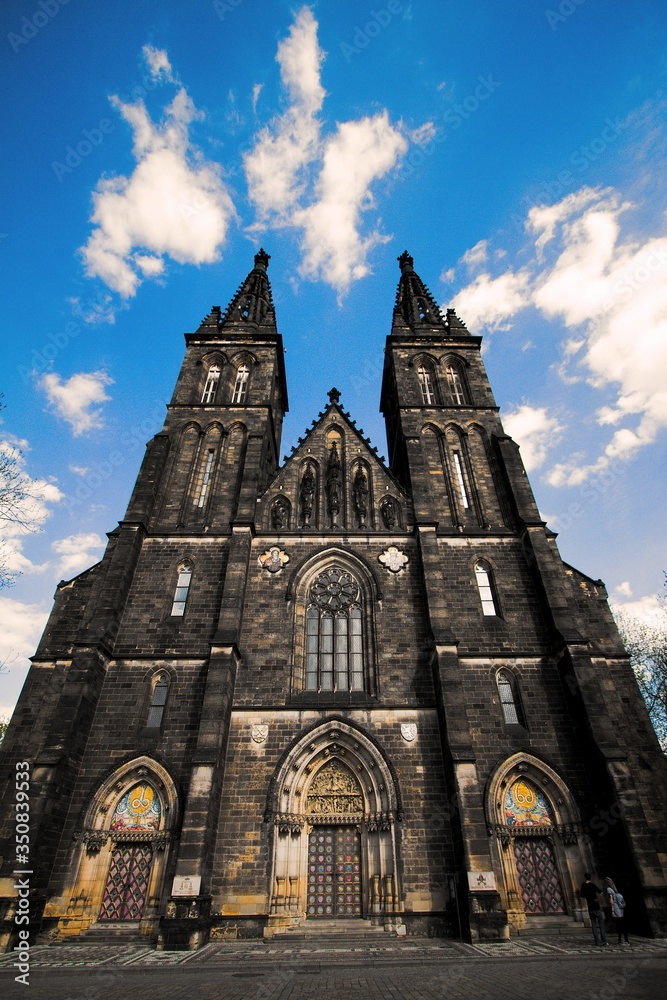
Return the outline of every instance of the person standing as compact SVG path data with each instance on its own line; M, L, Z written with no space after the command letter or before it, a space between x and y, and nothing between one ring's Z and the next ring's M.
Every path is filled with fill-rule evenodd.
M580 896L586 900L594 939L596 945L604 946L608 946L605 927L605 918L599 900L602 894L602 890L597 885L591 881L590 873L585 873L584 876L585 881L581 884L580 891Z
M626 905L624 897L619 893L615 884L610 877L605 877L606 891L611 907L612 914L615 921L615 925L618 937L618 944L621 945L623 936L625 944L629 944L626 924L625 919L625 909Z

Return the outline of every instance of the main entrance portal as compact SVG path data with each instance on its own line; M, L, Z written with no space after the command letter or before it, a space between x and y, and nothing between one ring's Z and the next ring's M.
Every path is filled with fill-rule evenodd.
M539 837L520 836L513 842L518 879L521 890L524 911L528 914L556 914L565 912L565 906L553 848L546 837Z
M360 837L356 828L349 826L314 826L309 837L308 884L308 918L339 918L361 917L361 890Z
M150 843L118 843L113 851L99 919L108 921L139 920L142 916L147 896L152 858L152 848Z

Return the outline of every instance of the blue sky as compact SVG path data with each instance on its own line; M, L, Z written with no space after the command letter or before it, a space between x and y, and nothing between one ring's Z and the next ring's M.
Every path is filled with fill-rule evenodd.
M0 596L0 713L11 709L48 613L55 585L98 560L108 532L123 515L147 440L160 428L183 354L183 332L195 329L212 304L226 305L261 244L273 256L269 270L285 345L291 408L282 439L285 454L326 402L326 391L335 383L345 406L385 454L384 426L378 411L382 353L399 273L395 258L407 247L439 303L454 304L472 332L485 334L485 361L507 428L520 443L541 510L558 534L562 557L607 584L612 596L640 613L651 607L667 566L664 483L667 412L667 247L665 167L667 88L667 23L659 0L538 3L449 2L288 4L278 0L93 4L78 0L9 0L0 12L5 146L0 248L6 290L0 302L4 404L0 436L33 482L42 530L29 536L5 528L4 556L20 575Z

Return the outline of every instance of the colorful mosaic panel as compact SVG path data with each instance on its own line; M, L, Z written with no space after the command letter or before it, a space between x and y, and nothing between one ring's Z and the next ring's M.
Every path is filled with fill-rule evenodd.
M99 919L103 921L138 920L142 917L147 895L152 857L152 846L147 843L139 844L117 844L113 851Z
M565 912L565 906L553 848L546 837L522 837L514 839L514 851L518 878L521 889L524 911L529 914L556 914Z
M507 792L505 800L505 809L506 823L511 826L540 825L538 826L552 825L551 810L546 798L542 792L530 783L523 779L518 779L512 783Z
M143 783L135 786L123 796L116 807L111 823L111 830L127 830L158 829L160 824L161 810L159 798L152 787L147 784Z
M308 918L361 917L360 837L354 827L318 827L311 832L309 840L308 895Z

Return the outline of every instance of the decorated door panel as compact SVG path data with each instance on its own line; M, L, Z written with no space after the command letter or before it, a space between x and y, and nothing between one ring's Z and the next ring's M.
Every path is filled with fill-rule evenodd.
M139 920L142 916L147 897L152 857L152 847L150 843L117 843L113 851L100 913L100 920L110 921Z
M346 918L361 917L361 880L360 837L355 827L343 826L315 826L309 838L308 883L308 918Z
M529 837L519 836L514 839L514 850L518 879L521 890L524 910L528 914L556 914L565 912L565 905L553 848L547 837Z

